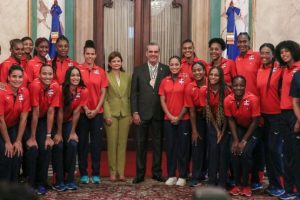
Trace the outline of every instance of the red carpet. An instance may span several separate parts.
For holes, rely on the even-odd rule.
[[[126,157],[125,176],[126,177],[134,177],[136,174],[136,152],[134,151],[127,151]],[[108,177],[109,175],[109,170],[108,163],[107,152],[105,151],[103,151],[101,155],[100,175],[100,176],[104,177]],[[152,151],[148,151],[147,156],[146,175],[147,177],[151,177],[152,175],[151,171],[152,165]],[[166,177],[167,176],[166,161],[166,156],[164,151],[162,158],[162,170],[163,174],[162,175]],[[88,171],[90,174],[91,170],[91,163],[89,160],[88,167]]]

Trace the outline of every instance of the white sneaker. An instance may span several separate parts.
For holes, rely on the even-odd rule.
[[[172,186],[170,185],[175,185],[177,181],[177,178],[175,177],[170,177],[170,179],[169,177],[165,183],[167,185]]]
[[[176,183],[176,185],[181,186],[185,186],[186,184],[186,180],[182,178],[179,178]]]

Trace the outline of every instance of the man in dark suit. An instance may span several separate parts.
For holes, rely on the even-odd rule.
[[[136,176],[133,182],[135,184],[143,182],[146,170],[146,159],[148,136],[150,130],[152,134],[152,141],[153,145],[152,149],[153,153],[152,168],[152,178],[161,182],[165,180],[162,177],[161,163],[162,151],[162,137],[163,117],[164,115],[161,106],[158,91],[161,80],[169,74],[169,68],[165,65],[159,63],[160,50],[158,44],[154,43],[150,43],[147,47],[146,53],[147,63],[135,68],[132,78],[131,93],[131,109],[133,117],[133,121],[136,126],[136,140],[137,144],[136,151]]]

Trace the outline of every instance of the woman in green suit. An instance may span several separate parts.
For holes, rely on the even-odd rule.
[[[104,104],[104,116],[106,124],[105,125],[107,137],[108,155],[109,166],[110,172],[110,179],[113,181],[117,180],[117,176],[121,180],[125,180],[124,172],[126,156],[126,150],[128,134],[131,121],[130,100],[131,76],[125,72],[121,65],[123,60],[121,54],[115,51],[111,52],[108,58],[108,62],[109,62],[107,75],[109,84],[107,91],[106,98]]]

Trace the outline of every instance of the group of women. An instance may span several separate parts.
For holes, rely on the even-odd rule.
[[[130,122],[128,110],[117,113],[114,109],[114,100],[108,101],[111,90],[107,90],[110,81],[107,77],[115,80],[118,87],[130,88],[130,80],[122,68],[122,58],[120,53],[112,52],[109,58],[109,72],[105,73],[103,69],[95,64],[96,53],[93,41],[87,40],[84,49],[85,63],[79,64],[68,57],[69,41],[65,36],[61,36],[56,41],[57,56],[52,60],[48,59],[49,41],[45,38],[38,38],[35,42],[33,57],[30,56],[33,48],[33,41],[29,38],[11,40],[10,45],[11,56],[2,63],[0,70],[1,75],[0,102],[1,143],[0,180],[17,181],[21,164],[23,173],[28,183],[34,188],[38,194],[45,194],[47,190],[48,172],[49,162],[52,161],[53,171],[53,189],[59,191],[76,190],[77,186],[74,179],[77,153],[78,155],[79,171],[81,176],[80,183],[87,184],[90,180],[95,184],[99,184],[101,180],[99,175],[100,167],[101,144],[104,125],[103,111],[104,103],[106,108],[106,121],[108,133],[116,130],[109,131],[110,127],[119,128],[118,124],[124,124],[124,131],[128,132]],[[110,162],[114,163],[111,169],[113,179],[119,178],[124,181],[125,152],[127,139],[108,145],[115,155],[110,155]],[[92,168],[91,177],[88,176],[88,152],[91,152]],[[127,138],[126,133],[120,136],[116,134],[110,141],[123,137]],[[119,95],[126,96],[128,92]],[[128,79],[125,83],[124,76]],[[123,147],[117,146],[122,143]]]
[[[189,152],[191,152],[192,169],[192,176],[189,185],[194,187],[202,182],[204,173],[208,171],[208,184],[215,185],[229,189],[230,194],[235,195],[251,196],[254,190],[262,189],[262,176],[266,166],[269,183],[266,192],[281,199],[293,199],[298,198],[296,191],[300,191],[299,163],[300,159],[295,150],[299,148],[299,123],[293,110],[298,104],[300,96],[289,96],[294,94],[299,95],[299,89],[295,89],[293,94],[291,89],[300,81],[295,79],[292,84],[293,75],[300,69],[300,49],[299,44],[293,41],[282,41],[275,47],[269,43],[262,44],[258,53],[250,49],[250,37],[247,33],[243,32],[239,34],[237,43],[240,53],[235,61],[223,58],[222,54],[226,47],[224,40],[220,38],[214,38],[209,41],[210,64],[197,58],[194,52],[193,42],[189,40],[183,41],[182,48],[183,57],[170,57],[169,64],[171,75],[163,80],[160,86],[161,104],[166,115],[165,120],[165,132],[168,172],[167,185],[185,185],[188,177],[190,159]],[[177,179],[175,171],[178,164],[179,179]],[[191,128],[191,136],[188,136],[189,130]]]
[[[246,33],[240,33],[237,42],[241,54],[233,61],[221,56],[227,46],[222,38],[214,38],[209,41],[210,64],[196,57],[193,43],[190,39],[182,42],[182,57],[172,56],[169,60],[170,75],[163,79],[159,88],[161,105],[165,113],[164,122],[164,134],[166,142],[168,185],[185,185],[189,174],[189,164],[192,160],[190,187],[201,183],[204,176],[208,173],[208,184],[215,185],[226,188],[230,179],[233,184],[229,191],[233,195],[251,196],[253,190],[262,188],[260,175],[266,165],[269,186],[267,192],[282,199],[291,199],[296,197],[294,186],[300,191],[299,157],[296,153],[299,128],[299,123],[293,111],[293,99],[290,95],[293,76],[300,67],[300,45],[293,41],[282,41],[275,47],[269,43],[263,44],[257,53],[250,49],[250,36]],[[74,178],[77,153],[81,183],[87,184],[90,180],[97,185],[101,182],[99,173],[103,128],[106,127],[110,176],[111,181],[125,180],[124,173],[128,132],[131,123],[130,98],[131,77],[122,68],[123,58],[119,52],[113,52],[108,56],[108,72],[95,64],[96,53],[93,41],[87,40],[84,49],[84,64],[79,64],[68,57],[69,40],[61,35],[56,42],[57,56],[52,60],[48,59],[49,41],[45,38],[38,38],[35,42],[33,57],[30,57],[34,42],[29,38],[13,39],[10,44],[11,56],[1,64],[0,73],[1,80],[0,89],[0,178],[9,181],[17,181],[21,164],[28,182],[40,194],[46,194],[48,167],[51,159],[54,173],[53,189],[60,191],[77,189]],[[92,159],[92,174],[90,178],[87,171],[89,151]],[[175,177],[178,165],[179,178]]]

